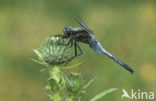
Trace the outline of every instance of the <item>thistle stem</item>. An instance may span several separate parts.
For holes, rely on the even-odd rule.
[[[62,101],[61,97],[59,93],[58,93],[54,95],[54,97],[53,101]]]
[[[68,100],[66,101],[74,101],[74,95],[70,95],[69,97],[68,95]]]

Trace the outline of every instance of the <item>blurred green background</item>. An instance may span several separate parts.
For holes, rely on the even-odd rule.
[[[44,67],[29,60],[29,58],[38,58],[33,52],[32,49],[40,47],[47,37],[58,33],[62,33],[64,27],[70,25],[75,27],[79,26],[75,20],[75,15],[79,15],[94,32],[95,37],[99,40],[105,49],[132,67],[135,71],[135,75],[129,75],[131,74],[106,56],[97,54],[85,44],[79,43],[83,50],[84,54],[71,62],[69,65],[75,64],[82,61],[86,61],[86,63],[73,70],[72,71],[81,73],[85,81],[88,81],[96,76],[97,78],[94,83],[89,86],[87,93],[88,98],[91,98],[100,92],[109,88],[119,88],[119,90],[104,97],[99,101],[128,101],[128,99],[121,99],[122,89],[126,89],[129,93],[131,89],[145,91],[152,91],[156,93],[156,48],[156,2],[145,0],[97,0],[93,1],[89,0],[20,0],[0,0],[0,101],[50,101],[43,88],[46,83],[47,75],[45,72],[39,72]]]

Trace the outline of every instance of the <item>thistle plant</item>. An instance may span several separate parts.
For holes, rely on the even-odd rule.
[[[93,79],[91,80],[86,84],[83,83],[83,80],[80,74],[71,72],[67,73],[66,70],[69,69],[74,68],[85,62],[83,62],[79,63],[73,66],[66,66],[64,65],[73,60],[73,56],[71,47],[68,47],[65,42],[64,39],[62,39],[58,37],[52,37],[54,36],[50,37],[42,44],[40,49],[35,49],[33,50],[36,55],[38,56],[38,60],[31,59],[34,61],[45,66],[44,70],[46,70],[49,76],[49,77],[47,80],[48,82],[46,86],[45,85],[45,90],[52,101],[85,101],[87,100],[82,100],[81,97],[85,92],[86,94],[85,89],[95,80]],[[117,89],[113,88],[108,90],[107,90],[90,99],[89,101],[96,101],[105,95]]]

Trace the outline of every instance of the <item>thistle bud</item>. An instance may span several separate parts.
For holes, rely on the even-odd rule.
[[[64,39],[57,37],[51,37],[47,40],[45,41],[47,42],[43,43],[44,44],[40,47],[42,48],[37,50],[36,48],[34,51],[38,56],[40,61],[46,63],[46,64],[55,65],[61,64],[67,62],[71,60],[72,56],[71,48],[66,45],[64,41]]]
[[[69,91],[70,90],[72,92],[76,93],[80,91],[81,87],[81,79],[80,75],[72,73],[69,73],[71,74],[67,76],[66,81],[66,85]]]

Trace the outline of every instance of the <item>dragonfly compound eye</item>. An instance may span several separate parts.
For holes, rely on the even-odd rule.
[[[65,27],[63,31],[64,31],[65,34],[69,33],[71,30],[71,26],[66,26],[68,27]]]

